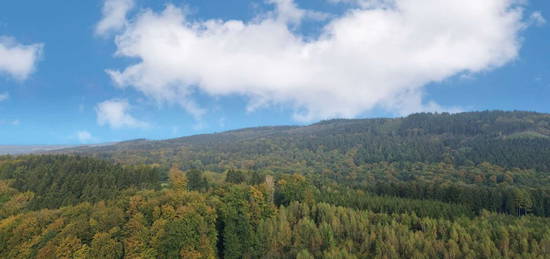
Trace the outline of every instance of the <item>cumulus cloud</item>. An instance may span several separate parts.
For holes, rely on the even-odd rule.
[[[0,93],[0,102],[7,100],[9,97],[9,93],[5,92],[7,93]]]
[[[157,101],[179,104],[197,117],[205,111],[193,102],[191,97],[196,91],[213,96],[241,95],[249,98],[249,110],[270,105],[285,105],[293,108],[295,120],[306,121],[335,117],[355,117],[378,107],[400,115],[421,111],[450,110],[423,98],[424,88],[429,83],[441,81],[456,75],[485,71],[502,66],[516,58],[520,47],[519,34],[526,25],[523,16],[522,0],[377,0],[359,1],[340,17],[332,16],[316,39],[305,38],[291,28],[303,20],[312,18],[291,0],[270,0],[275,6],[274,10],[250,21],[232,20],[216,20],[196,21],[187,17],[182,9],[169,4],[162,12],[143,10],[127,24],[116,38],[117,56],[137,58],[138,62],[123,69],[107,71],[117,86],[134,88]]]
[[[43,47],[43,44],[34,44],[26,45],[18,43],[14,38],[5,36],[0,36],[0,74],[3,73],[13,77],[18,80],[25,80],[35,69],[36,64],[41,55]]]
[[[130,106],[127,100],[111,99],[98,104],[96,107],[97,121],[100,126],[107,125],[114,129],[118,129],[126,127],[131,128],[143,128],[148,126],[148,124],[142,121],[138,120],[129,114]]]
[[[96,26],[95,31],[96,35],[105,36],[112,32],[120,31],[125,26],[127,13],[134,7],[134,0],[105,0],[103,5],[102,12],[102,18]]]

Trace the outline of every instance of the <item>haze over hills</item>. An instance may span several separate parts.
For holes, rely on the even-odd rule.
[[[63,149],[72,147],[74,146],[66,145],[0,145],[0,155],[15,154],[26,154],[38,152],[42,152]]]
[[[457,165],[477,164],[483,162],[488,162],[508,168],[536,168],[542,170],[550,170],[550,121],[550,114],[530,112],[483,111],[452,114],[445,113],[435,114],[426,113],[414,114],[403,118],[349,119],[327,120],[307,126],[284,126],[251,128],[156,141],[141,139],[106,146],[73,148],[55,151],[65,153],[78,153],[128,163],[158,163],[166,165],[178,164],[184,168],[197,168],[220,171],[232,168],[265,169],[284,171],[320,172],[328,168],[349,171],[370,163],[385,162],[422,162],[426,163],[447,162]]]
[[[114,142],[110,143],[93,144],[79,145],[0,145],[0,155],[10,155],[33,154],[37,154],[44,153],[71,148],[78,148],[76,147],[85,148],[96,147],[117,144]]]

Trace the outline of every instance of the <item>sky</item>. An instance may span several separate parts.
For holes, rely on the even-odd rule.
[[[398,117],[418,112],[458,112],[488,110],[523,110],[550,113],[550,20],[550,2],[546,0],[236,0],[229,1],[209,0],[112,0],[66,1],[17,0],[0,2],[0,145],[52,145],[105,143],[139,138],[163,139],[265,125],[306,125],[321,120],[336,118]]]

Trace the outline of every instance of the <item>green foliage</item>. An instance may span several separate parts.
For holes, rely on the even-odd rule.
[[[547,187],[541,188],[522,188],[507,186],[490,187],[453,184],[447,184],[445,185],[419,182],[397,183],[390,184],[380,182],[366,187],[370,192],[377,195],[399,197],[426,200],[436,200],[448,203],[459,204],[479,213],[483,210],[485,210],[519,216],[529,214],[533,214],[539,216],[550,217],[550,191]]]
[[[0,157],[0,179],[11,179],[10,187],[20,192],[32,192],[34,197],[27,206],[32,209],[47,208],[57,208],[62,206],[71,205],[86,201],[95,202],[116,197],[121,190],[133,188],[137,189],[158,188],[162,172],[159,168],[150,166],[124,166],[99,160],[83,157],[62,155],[58,156],[45,155],[41,156],[26,156],[14,158]]]
[[[166,189],[134,190],[120,191],[116,197],[93,204],[85,202],[52,210],[15,211],[0,220],[0,257],[5,258],[270,258],[543,258],[550,257],[550,218],[530,216],[539,208],[540,199],[528,189],[509,186],[502,187],[514,213],[507,215],[481,210],[476,216],[471,205],[433,200],[441,195],[441,200],[460,201],[467,193],[496,188],[482,185],[431,186],[427,184],[396,184],[380,185],[378,189],[367,186],[351,188],[329,179],[305,177],[298,174],[276,176],[276,183],[272,186],[264,182],[253,185],[244,184],[250,180],[236,184],[229,183],[213,186],[200,192],[187,191],[187,179],[181,171],[173,168],[170,173],[171,184]],[[0,184],[0,192],[14,198],[22,193],[10,186],[14,180],[2,180]],[[397,198],[388,195],[397,196],[407,194],[412,198]],[[486,194],[482,192],[478,199],[484,201]],[[376,195],[377,191],[388,192],[383,196]],[[275,204],[270,198],[275,191]]]
[[[112,238],[111,234],[107,233],[100,232],[95,234],[91,243],[90,249],[86,251],[86,256],[92,258],[109,258],[113,259],[120,258],[123,252],[122,244],[116,240]]]
[[[207,179],[203,176],[203,172],[196,169],[192,169],[186,173],[186,176],[188,181],[187,185],[188,185],[189,190],[200,191],[204,191],[208,189],[209,184]]]
[[[244,172],[243,171],[230,169],[226,174],[226,179],[224,180],[228,183],[238,184],[246,182],[246,176]]]
[[[294,201],[304,202],[309,203],[313,203],[316,192],[315,187],[309,182],[308,182],[304,176],[296,174],[293,175],[283,175],[278,181],[276,186],[275,199],[275,203],[278,205],[287,205]]]
[[[272,216],[274,212],[274,207],[268,200],[266,192],[258,188],[251,186],[247,186],[233,185],[219,191],[222,204],[219,213],[218,231],[222,234],[219,243],[224,258],[234,258],[251,257],[257,254],[257,247],[262,246],[255,237],[257,228],[261,220]]]
[[[440,201],[402,198],[387,196],[380,196],[359,190],[351,190],[343,188],[325,188],[318,197],[318,201],[329,203],[335,205],[358,209],[367,210],[379,213],[395,214],[408,213],[413,213],[418,216],[423,217],[455,219],[461,217],[474,217],[474,208],[460,204],[445,203]]]
[[[326,121],[302,127],[263,127],[238,130],[215,134],[200,135],[162,141],[151,141],[141,140],[121,143],[116,145],[72,150],[68,151],[106,158],[128,163],[145,164],[159,163],[168,166],[176,163],[182,165],[184,170],[195,168],[221,172],[234,168],[252,170],[269,169],[275,171],[288,173],[297,171],[302,173],[321,172],[325,170],[336,171],[341,174],[365,172],[360,168],[368,164],[383,162],[420,162],[429,164],[443,162],[459,166],[486,162],[507,168],[530,168],[545,172],[550,169],[550,115],[528,112],[485,111],[453,114],[444,113],[434,114],[428,113],[414,114],[404,118],[385,119],[335,120]]]

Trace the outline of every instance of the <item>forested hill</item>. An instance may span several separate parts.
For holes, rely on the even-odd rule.
[[[0,156],[0,258],[349,258],[550,258],[550,115],[524,112],[478,112],[455,114],[417,114],[397,119],[330,120],[303,127],[263,127],[161,141],[133,140],[110,146],[64,150],[85,155],[54,155]]]
[[[508,168],[532,168],[545,171],[550,169],[550,114],[526,112],[485,111],[453,114],[444,113],[436,114],[427,113],[415,114],[403,118],[387,119],[379,119],[329,120],[302,127],[296,126],[260,127],[158,141],[138,140],[124,142],[109,146],[63,150],[62,152],[76,152],[126,163],[158,163],[167,165],[180,164],[184,169],[193,168],[221,171],[231,168],[252,169],[268,169],[288,172],[292,171],[313,172],[329,169],[341,172],[349,172],[367,164],[382,162],[414,162],[433,163],[442,162],[458,165],[473,165],[486,162]]]

